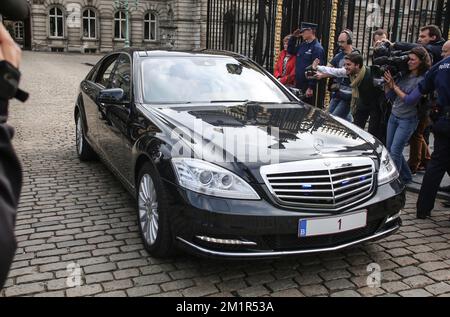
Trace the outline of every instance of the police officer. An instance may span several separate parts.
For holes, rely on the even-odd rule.
[[[311,65],[316,58],[320,59],[321,65],[323,65],[325,60],[325,55],[323,47],[319,42],[316,37],[317,24],[307,23],[301,23],[300,29],[295,30],[289,41],[287,50],[289,54],[296,56],[296,87],[304,93],[306,98],[305,101],[313,105],[313,97],[316,89],[317,81],[318,80],[306,78],[305,72],[307,67]],[[299,45],[297,45],[297,41],[302,36],[303,42]]]
[[[21,57],[21,53],[19,48],[15,43],[1,22],[0,22],[0,290],[5,281],[16,250],[16,242],[14,234],[14,230],[16,211],[20,194],[22,179],[21,167],[13,148],[11,142],[13,135],[13,128],[6,123],[8,114],[8,100],[17,95],[20,74],[18,68]]]
[[[435,91],[438,95],[437,104],[437,113],[433,115],[434,119],[433,130],[435,138],[434,151],[432,155],[425,174],[417,203],[417,218],[424,219],[431,215],[438,189],[443,177],[446,172],[450,174],[450,82],[450,41],[447,41],[442,48],[442,61],[432,67],[418,87],[409,97],[420,99],[421,95],[429,94]]]

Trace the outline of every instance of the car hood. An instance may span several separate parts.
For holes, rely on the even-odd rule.
[[[259,169],[260,166],[295,161],[350,156],[371,156],[376,157],[376,140],[369,134],[363,132],[354,126],[330,115],[316,108],[306,105],[278,105],[203,105],[169,106],[159,107],[147,105],[145,108],[162,131],[167,131],[178,146],[175,146],[177,152],[182,146],[182,155],[192,156],[186,153],[186,148],[193,151],[196,156],[208,161],[224,166],[228,163],[240,163],[251,169]]]

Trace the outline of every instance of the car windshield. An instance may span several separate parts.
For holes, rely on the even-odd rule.
[[[272,80],[252,64],[229,57],[201,56],[192,56],[190,57],[152,57],[144,59],[142,63],[142,82],[144,101],[148,103],[199,103],[252,101],[270,103],[285,103],[291,101]]]

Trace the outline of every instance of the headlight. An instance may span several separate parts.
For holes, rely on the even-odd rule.
[[[225,169],[210,163],[201,160],[188,158],[174,158],[172,160],[180,185],[187,189],[204,194],[219,197],[250,200],[259,200],[260,198],[251,186],[245,181],[233,173]]]
[[[380,168],[378,174],[378,184],[380,185],[388,183],[398,178],[399,174],[395,165],[386,148],[384,146],[383,149],[381,157],[380,166]]]

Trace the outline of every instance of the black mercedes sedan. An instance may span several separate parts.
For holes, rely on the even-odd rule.
[[[404,186],[398,178],[398,173],[385,147],[371,135],[350,123],[299,101],[293,92],[282,85],[269,73],[246,57],[228,52],[206,51],[182,52],[172,51],[127,49],[108,54],[97,63],[81,83],[74,111],[76,126],[76,150],[81,161],[99,157],[135,198],[138,225],[145,247],[153,257],[169,256],[176,247],[209,257],[250,258],[276,257],[337,250],[390,235],[401,226],[400,214],[405,202]]]

